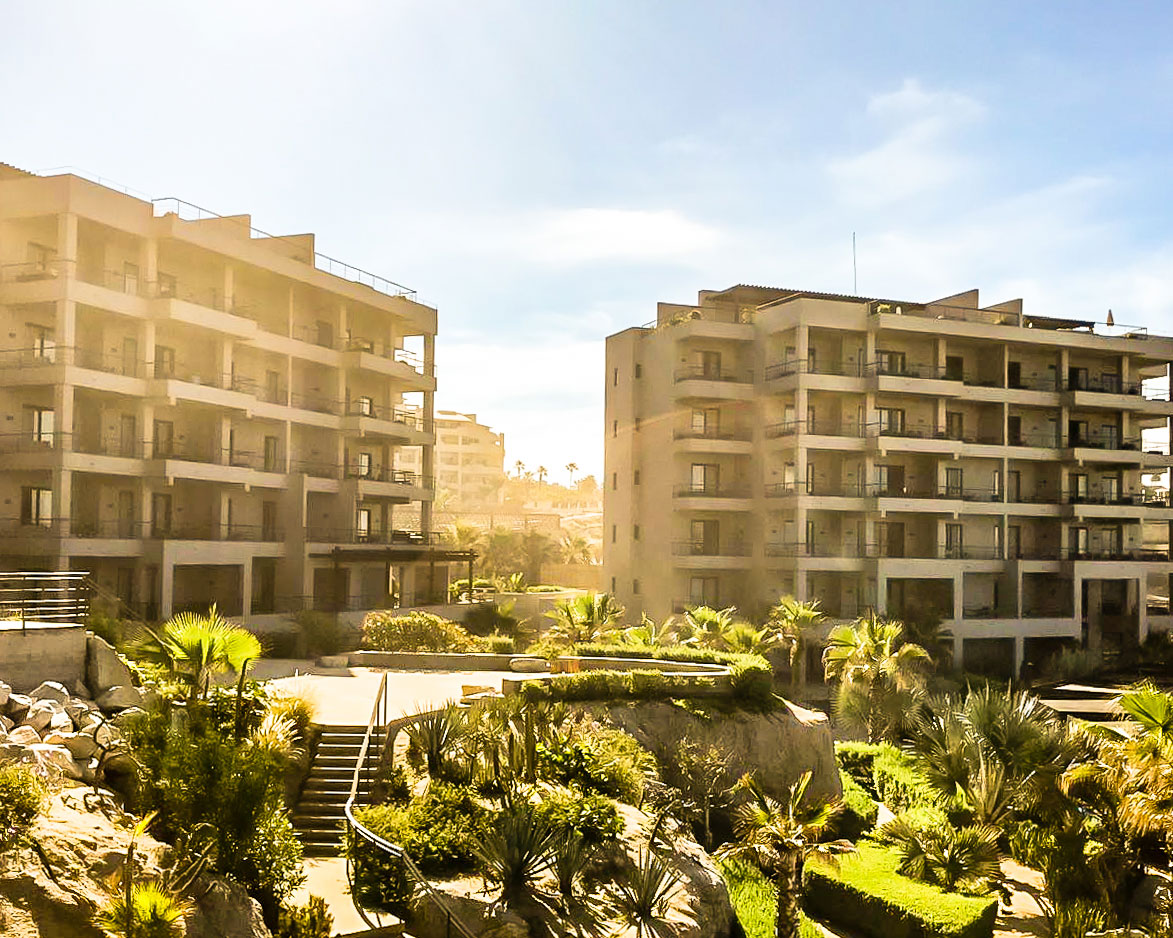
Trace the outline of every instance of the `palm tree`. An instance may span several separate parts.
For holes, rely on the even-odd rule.
[[[825,677],[840,680],[836,701],[837,715],[849,725],[865,730],[870,742],[878,742],[889,736],[900,726],[923,687],[925,664],[932,660],[923,646],[903,642],[903,627],[900,622],[881,618],[872,611],[856,620],[853,625],[838,626],[831,631],[823,655]]]
[[[517,478],[520,479],[522,478],[525,467],[523,461],[519,459],[515,462],[515,467],[517,474]]]
[[[676,628],[677,624],[676,618],[671,616],[658,623],[643,613],[639,625],[629,627],[623,630],[620,637],[623,644],[628,644],[653,647],[671,645],[677,643],[679,638]]]
[[[810,633],[826,619],[821,609],[819,600],[799,601],[791,596],[783,596],[770,611],[769,621],[779,629],[783,640],[789,650],[791,677],[791,698],[796,701],[801,699],[806,683],[806,660]]]
[[[521,536],[520,547],[524,570],[528,579],[532,583],[540,583],[543,564],[557,560],[560,554],[559,547],[551,537],[536,530],[530,530]]]
[[[556,623],[548,632],[548,638],[572,644],[601,640],[619,627],[626,610],[608,593],[589,593],[558,602],[553,609],[544,614]]]
[[[147,637],[138,647],[140,656],[169,670],[174,677],[189,685],[189,699],[193,701],[207,695],[211,679],[214,675],[231,671],[243,673],[248,664],[262,655],[262,647],[258,639],[244,628],[233,625],[219,615],[214,603],[206,615],[190,612],[179,613],[166,622],[158,632],[146,628]]]
[[[574,462],[570,462],[565,467],[569,476],[569,483],[570,487],[574,487],[574,477],[579,467]]]
[[[462,522],[458,520],[451,525],[447,534],[447,538],[454,549],[464,551],[481,549],[484,540],[484,534],[480,528],[473,524]]]
[[[749,801],[738,808],[734,820],[735,841],[718,849],[718,855],[751,861],[774,879],[778,894],[774,938],[799,938],[799,905],[804,864],[811,857],[831,859],[854,848],[845,840],[822,842],[818,841],[838,809],[838,802],[806,798],[812,774],[808,769],[789,789],[787,797],[781,801],[770,797],[752,775],[744,775],[735,786],[749,795]]]
[[[594,553],[589,541],[581,535],[568,535],[563,537],[562,548],[564,562],[570,564],[590,564],[594,562]]]
[[[543,466],[539,466],[536,472],[536,474],[539,484],[544,484],[546,478],[548,474],[548,470]]]
[[[719,650],[727,647],[727,634],[735,622],[736,607],[731,606],[718,610],[705,605],[687,606],[683,615],[683,624],[687,633],[686,643]]]

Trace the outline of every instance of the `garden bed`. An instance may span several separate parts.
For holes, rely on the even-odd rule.
[[[509,671],[511,661],[521,658],[540,661],[545,660],[530,656],[509,654],[438,652],[389,652],[365,650],[349,653],[349,663],[350,667],[378,667],[409,670],[473,671],[487,670]]]
[[[997,914],[997,899],[991,896],[975,897],[946,892],[934,886],[905,877],[895,872],[901,856],[897,850],[862,841],[855,853],[842,858],[837,867],[815,862],[807,863],[804,877],[805,905],[811,913],[873,938],[991,938]]]

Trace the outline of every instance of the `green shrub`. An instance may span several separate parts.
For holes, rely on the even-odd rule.
[[[654,771],[654,759],[635,739],[618,729],[596,726],[572,739],[556,737],[548,744],[538,743],[537,748],[539,775],[552,781],[613,797],[629,804],[641,804],[645,778]]]
[[[463,624],[466,630],[474,635],[487,636],[493,633],[503,633],[511,636],[518,624],[518,618],[512,615],[513,602],[500,606],[496,603],[474,603],[463,616]]]
[[[896,872],[900,859],[898,850],[865,842],[858,845],[857,852],[842,858],[837,867],[812,861],[805,866],[804,883],[807,909],[822,917],[873,938],[992,938],[998,905],[996,897],[971,897],[943,891],[934,886],[913,880]]]
[[[841,809],[832,821],[829,830],[833,837],[855,840],[875,826],[878,816],[878,806],[865,789],[854,780],[844,769],[840,768],[839,773],[843,790]]]
[[[356,819],[373,833],[403,848],[423,872],[440,876],[473,870],[475,855],[474,847],[491,825],[491,814],[477,799],[474,791],[466,787],[433,781],[423,796],[413,799],[408,806],[388,805],[367,806],[356,811]]]
[[[624,828],[614,801],[598,793],[584,794],[578,791],[562,789],[542,792],[542,797],[536,808],[538,816],[562,835],[572,832],[581,836],[588,844],[598,844],[615,840]]]
[[[730,662],[731,686],[734,697],[742,701],[762,703],[771,699],[773,695],[773,670],[764,659],[753,660],[759,657],[746,655]]]
[[[268,712],[280,718],[288,719],[294,726],[299,741],[304,742],[309,739],[309,729],[316,715],[316,702],[308,688],[304,687],[296,689],[292,688],[276,693],[268,702]]]
[[[490,635],[475,640],[478,650],[494,654],[503,654],[510,655],[514,653],[515,649],[515,641],[512,637],[500,635]]]
[[[10,849],[27,834],[43,807],[47,794],[43,781],[29,766],[17,764],[11,764],[0,767],[0,853]]]
[[[294,617],[302,641],[303,655],[313,658],[338,654],[353,647],[352,630],[340,622],[338,617],[332,614],[313,610],[303,610]]]
[[[840,767],[845,771],[861,786],[871,794],[875,796],[873,765],[875,757],[881,750],[883,744],[862,742],[843,741],[835,743],[836,757]]]
[[[383,804],[406,804],[411,800],[412,794],[411,780],[405,767],[401,764],[388,767],[385,763],[380,765],[374,783],[374,797],[377,802]]]
[[[416,888],[401,859],[385,852],[357,834],[347,825],[344,842],[344,849],[352,877],[352,893],[363,908],[383,913],[391,913],[405,920],[410,914],[416,901]],[[379,823],[382,819],[372,813],[377,808],[365,808],[358,812],[360,824]]]
[[[720,858],[716,863],[726,882],[731,902],[745,938],[774,938],[777,897],[776,886],[755,866],[747,862]],[[800,914],[799,938],[822,938],[823,932],[804,914]]]
[[[460,625],[430,613],[416,611],[401,615],[389,611],[367,612],[362,624],[363,644],[369,649],[392,652],[465,652],[473,645],[473,639]]]
[[[916,770],[910,758],[890,744],[881,744],[873,760],[873,783],[877,798],[896,814],[916,806],[934,806],[937,800],[936,793]]]
[[[638,670],[625,672],[602,670],[592,670],[571,674],[557,674],[547,680],[526,681],[522,685],[522,692],[529,701],[574,701],[640,699],[662,699],[688,696],[699,691],[708,694],[716,685],[716,679],[702,675],[664,674],[658,671]]]
[[[307,904],[282,908],[279,915],[277,928],[273,934],[273,938],[330,938],[334,933],[334,919],[325,901],[321,896],[311,895]]]

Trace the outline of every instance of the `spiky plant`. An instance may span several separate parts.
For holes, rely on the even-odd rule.
[[[808,769],[790,788],[786,798],[780,801],[769,796],[752,775],[743,776],[736,787],[748,795],[750,799],[736,810],[734,821],[735,841],[720,848],[717,855],[751,861],[774,880],[778,893],[775,932],[776,938],[799,938],[799,905],[804,865],[810,857],[819,857],[833,861],[839,854],[855,849],[850,842],[843,840],[821,842],[820,838],[838,809],[838,802],[806,797],[812,775]]]
[[[725,649],[727,633],[736,621],[736,608],[731,606],[723,609],[715,609],[706,605],[686,606],[683,618],[687,633],[686,643],[718,650]]]
[[[125,938],[180,938],[185,934],[184,919],[192,909],[192,905],[185,900],[165,890],[155,883],[148,882],[133,885],[130,890],[129,897],[121,893],[111,899],[110,903],[98,914],[97,919],[100,926]]]
[[[491,831],[474,847],[486,880],[495,884],[500,888],[500,901],[507,907],[523,904],[532,897],[535,881],[551,867],[557,835],[555,828],[540,815],[528,801],[512,800]]]
[[[443,774],[446,760],[455,750],[466,730],[467,721],[466,713],[453,704],[433,712],[421,712],[417,719],[406,728],[411,748],[420,755],[431,778],[440,778]]]
[[[636,938],[670,938],[676,933],[668,918],[669,908],[680,891],[681,876],[669,863],[649,847],[641,852],[637,864],[618,881],[615,896],[619,914],[624,923],[632,929]]]
[[[590,593],[557,602],[554,609],[544,614],[556,623],[549,629],[546,637],[552,640],[572,645],[576,643],[599,640],[618,628],[622,622],[626,610],[608,593]]]
[[[587,842],[581,834],[569,829],[555,839],[551,855],[551,869],[555,877],[559,894],[565,904],[570,905],[575,901],[577,888],[595,856],[597,852],[597,847]]]
[[[903,817],[899,817],[880,827],[878,834],[880,841],[897,847],[901,855],[898,871],[912,878],[934,884],[947,891],[987,892],[1001,881],[1001,852],[998,845],[999,829],[989,825],[971,825],[958,828],[948,824],[918,827]]]

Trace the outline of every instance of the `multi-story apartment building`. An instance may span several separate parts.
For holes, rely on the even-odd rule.
[[[435,475],[437,492],[448,492],[448,508],[452,510],[464,508],[483,508],[501,503],[505,479],[504,462],[504,435],[477,421],[477,415],[439,409],[435,416]],[[398,465],[409,471],[421,472],[419,449],[404,449],[398,455]]]
[[[271,237],[252,228],[248,216],[218,217],[174,201],[147,202],[73,175],[38,176],[0,165],[0,569],[83,569],[126,603],[154,617],[216,601],[226,614],[384,605],[394,591],[406,605],[445,594],[448,561],[464,561],[433,543],[428,533],[432,495],[435,312],[399,286],[315,253],[313,235]],[[394,470],[395,454],[405,447],[417,451],[418,472]],[[423,524],[401,531],[396,517],[409,510]]]
[[[936,616],[953,635],[956,664],[1007,670],[1045,655],[1057,639],[1082,639],[1095,649],[1136,643],[1151,629],[1171,627],[1167,607],[1149,609],[1149,594],[1169,596],[1168,536],[1148,550],[1142,531],[1168,531],[1173,515],[1167,496],[1141,486],[1141,476],[1169,466],[1170,373],[1173,339],[1091,322],[1026,315],[1019,300],[981,308],[976,290],[924,304],[758,287],[738,286],[721,292],[701,291],[696,305],[659,304],[656,323],[620,332],[607,339],[604,578],[628,609],[662,617],[689,604],[736,605],[749,614],[785,594],[820,600],[831,617],[848,619],[870,608],[891,616]]]

